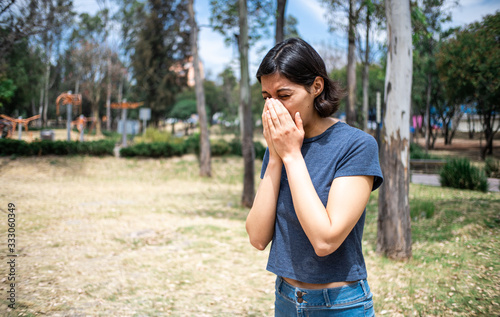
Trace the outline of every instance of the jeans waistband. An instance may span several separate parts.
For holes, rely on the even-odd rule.
[[[365,280],[361,280],[341,287],[320,289],[305,289],[293,286],[284,281],[283,278],[278,276],[276,282],[276,291],[284,297],[298,304],[304,304],[308,306],[325,306],[329,307],[339,305],[343,305],[347,303],[354,303],[358,301],[362,301],[372,297],[367,281]]]

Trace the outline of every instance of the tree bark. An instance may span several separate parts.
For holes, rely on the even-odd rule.
[[[349,125],[353,126],[357,126],[356,105],[356,61],[355,50],[356,46],[355,41],[356,37],[355,30],[355,19],[356,21],[355,12],[355,0],[350,0],[349,5],[349,15],[348,38],[348,54],[347,77],[347,87],[348,93],[346,107],[346,121]]]
[[[393,259],[404,260],[410,258],[412,253],[411,244],[411,230],[409,200],[409,154],[411,89],[412,79],[412,51],[411,22],[409,1],[387,0],[386,5],[388,49],[385,89],[385,115],[381,146],[381,165],[385,180],[380,189],[379,202],[377,242],[377,253]]]
[[[425,126],[425,153],[428,153],[428,150],[433,147],[430,147],[431,127],[430,110],[431,96],[432,86],[431,81],[433,76],[429,73],[428,75],[426,95],[426,105]]]
[[[284,39],[285,14],[286,2],[286,0],[277,0],[277,8],[276,25],[276,29],[275,36],[276,44],[282,42]]]
[[[198,27],[196,22],[193,4],[194,0],[189,0],[188,7],[190,18],[191,33],[190,35],[192,58],[194,70],[195,87],[197,104],[197,110],[199,119],[200,131],[200,176],[205,177],[211,177],[211,159],[209,135],[205,101],[205,95],[199,62],[198,49]]]
[[[369,9],[367,6],[366,23],[366,31],[365,54],[364,68],[363,77],[363,130],[368,132],[368,119],[369,97],[369,51],[370,53],[369,46],[369,41],[370,19]]]
[[[242,151],[244,163],[244,178],[242,198],[242,205],[246,207],[251,207],[253,203],[255,193],[254,184],[254,158],[255,156],[253,142],[253,126],[251,108],[251,101],[249,75],[249,68],[248,51],[249,47],[248,38],[247,7],[247,0],[239,0],[239,29],[240,31],[238,45],[240,56],[240,66],[241,70],[240,83],[240,102],[239,106],[240,124],[242,143]]]
[[[43,114],[42,112],[42,126],[46,128],[47,122],[48,102],[50,74],[50,63],[51,49],[49,49],[47,57],[46,68],[45,74],[44,91]]]
[[[106,106],[106,128],[108,131],[111,130],[111,108],[110,106],[112,86],[111,81],[111,55],[110,57],[111,52],[109,52],[107,59],[107,85]]]

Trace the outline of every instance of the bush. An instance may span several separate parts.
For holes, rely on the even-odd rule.
[[[476,167],[471,165],[469,160],[465,158],[458,158],[447,162],[441,170],[440,175],[440,180],[441,186],[462,189],[477,190],[485,192],[488,190],[488,183],[487,178],[483,171]]]
[[[134,157],[138,156],[143,157],[154,157],[152,158],[165,157],[180,156],[186,153],[186,149],[185,144],[181,143],[169,142],[153,142],[151,143],[138,143],[134,145],[124,148],[120,149],[120,156],[125,157]]]
[[[7,139],[0,139],[0,156],[17,155],[15,156],[52,155],[91,155],[96,156],[113,155],[114,141],[110,140],[104,140],[84,142],[72,141],[52,141],[48,140],[36,141],[30,143],[21,140]]]
[[[159,131],[158,129],[150,127],[146,129],[144,135],[140,136],[136,136],[134,139],[135,142],[139,143],[166,142],[171,142],[173,138],[170,132],[164,131]]]
[[[230,144],[226,141],[222,139],[217,139],[219,140],[214,140],[210,142],[211,155],[214,156],[222,156],[230,154],[232,154],[231,151],[232,150]]]
[[[434,159],[438,158],[436,156],[425,153],[425,150],[421,146],[416,143],[411,143],[410,146],[410,159]]]
[[[500,161],[498,161],[492,158],[486,158],[485,163],[484,171],[487,177],[496,178],[500,178]]]
[[[33,155],[32,150],[28,142],[12,139],[6,139],[2,138],[1,140],[0,138],[0,156],[8,156],[12,155],[21,156],[28,156]]]

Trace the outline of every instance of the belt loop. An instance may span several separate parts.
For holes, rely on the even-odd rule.
[[[361,280],[359,281],[365,295],[366,296],[368,295],[367,288],[366,290],[365,280]]]
[[[281,294],[281,286],[283,282],[283,278],[280,276],[278,276],[277,279],[276,288],[277,292]]]
[[[328,289],[324,288],[326,289],[323,289],[323,294],[325,302],[327,307],[331,307],[333,305],[331,305],[328,293]]]

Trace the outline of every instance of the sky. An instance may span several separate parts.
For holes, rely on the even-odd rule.
[[[320,4],[320,0],[287,0],[286,15],[293,15],[298,21],[297,29],[300,36],[318,50],[325,60],[327,54],[337,56],[336,63],[345,64],[347,52],[347,37],[340,31],[330,32],[324,7]],[[213,80],[229,65],[237,69],[237,45],[225,46],[224,37],[207,27],[201,27],[199,35],[199,54],[204,66],[206,77]],[[459,0],[459,6],[452,7],[452,21],[446,26],[451,27],[461,26],[481,20],[483,16],[493,13],[500,9],[500,0]],[[250,63],[250,76],[252,80],[260,62],[266,53],[274,44],[274,29],[271,25],[271,30],[269,38],[261,40],[249,53]],[[209,0],[195,0],[195,12],[198,25],[202,26],[209,24],[210,11]],[[93,14],[99,9],[96,0],[74,0],[75,10],[79,13],[86,12]],[[383,38],[383,31],[375,36]],[[341,66],[343,65],[330,65],[326,67]]]

